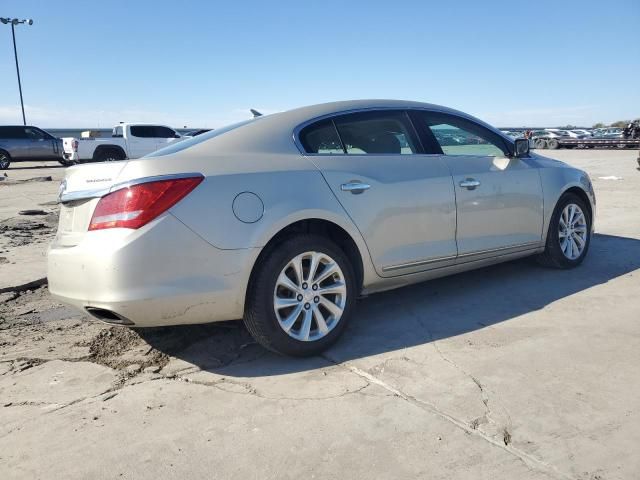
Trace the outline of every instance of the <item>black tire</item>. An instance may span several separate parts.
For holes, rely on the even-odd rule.
[[[9,167],[11,162],[11,158],[7,151],[0,150],[0,170],[7,170]]]
[[[549,226],[547,236],[545,251],[537,257],[538,263],[544,266],[561,269],[566,269],[573,268],[581,264],[588,252],[591,239],[591,229],[592,221],[589,208],[585,203],[582,198],[573,193],[569,192],[562,195],[557,204],[552,215]],[[587,235],[584,249],[578,258],[572,259],[567,258],[562,251],[559,235],[560,223],[560,217],[563,210],[570,204],[574,204],[580,207],[585,216],[587,228]]]
[[[558,140],[554,138],[552,138],[547,141],[547,147],[550,149],[558,149],[560,145],[559,144]]]
[[[103,148],[97,152],[94,156],[94,161],[100,162],[115,161],[123,160],[126,158],[121,151],[115,148]]]
[[[253,275],[247,291],[244,320],[246,327],[255,340],[267,349],[280,354],[299,357],[305,357],[319,354],[333,344],[345,329],[352,312],[358,294],[353,268],[343,251],[332,241],[322,236],[311,234],[301,234],[287,238],[264,254]],[[323,337],[314,341],[304,341],[295,339],[287,334],[280,325],[274,309],[274,294],[278,277],[287,264],[297,255],[311,251],[326,254],[337,263],[342,271],[346,288],[346,301],[342,315],[335,326]]]
[[[534,143],[534,148],[539,149],[543,149],[547,148],[547,144],[546,140],[542,139],[537,139]]]

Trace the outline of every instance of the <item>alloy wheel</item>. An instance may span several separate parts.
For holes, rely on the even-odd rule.
[[[581,208],[577,204],[569,203],[563,210],[559,220],[559,240],[561,249],[564,256],[570,260],[575,260],[581,256],[586,246],[588,235],[588,227],[585,215]]]
[[[309,251],[296,256],[285,265],[277,279],[273,297],[273,305],[279,325],[290,337],[300,341],[316,341],[326,336],[339,322],[346,306],[347,292],[345,276],[337,262],[324,252]]]
[[[3,153],[0,153],[0,169],[3,170],[8,168],[10,164],[9,158]]]

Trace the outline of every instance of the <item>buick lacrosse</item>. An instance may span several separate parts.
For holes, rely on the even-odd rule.
[[[316,105],[260,117],[209,132],[171,145],[140,159],[69,167],[60,189],[61,212],[58,232],[48,252],[48,286],[54,297],[108,323],[137,327],[200,323],[242,318],[253,337],[267,348],[286,355],[314,355],[331,345],[344,331],[358,296],[535,254],[543,265],[567,269],[579,265],[587,254],[593,228],[595,196],[587,173],[529,152],[528,140],[511,138],[472,116],[445,107],[409,101],[363,100]]]

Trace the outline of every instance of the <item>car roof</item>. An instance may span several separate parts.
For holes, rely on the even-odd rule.
[[[509,137],[492,126],[466,113],[435,104],[403,100],[370,99],[332,102],[301,107],[290,110],[262,116],[243,122],[235,128],[213,130],[210,137],[208,133],[195,137],[198,141],[182,144],[183,148],[162,149],[168,154],[183,150],[186,155],[212,154],[214,149],[217,153],[232,152],[291,153],[300,152],[294,142],[294,132],[300,127],[323,117],[344,114],[356,111],[384,109],[424,109],[457,115],[474,121],[484,126],[508,141],[512,141]]]
[[[468,114],[450,108],[435,104],[403,100],[381,99],[363,99],[357,100],[340,101],[318,104],[296,108],[294,109],[265,116],[265,118],[274,117],[288,117],[294,119],[304,119],[309,120],[327,115],[337,114],[360,110],[373,109],[424,109],[435,110],[469,117]]]

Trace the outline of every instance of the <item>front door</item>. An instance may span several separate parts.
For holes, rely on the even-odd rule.
[[[452,175],[456,195],[457,215],[457,239],[458,253],[461,261],[477,255],[495,255],[512,250],[531,248],[539,245],[542,240],[543,214],[543,197],[539,172],[529,159],[512,157],[506,140],[486,127],[469,119],[439,112],[414,112],[413,117],[418,129],[431,138],[424,143],[430,143],[442,153],[442,158]]]
[[[446,163],[440,155],[424,155],[406,112],[385,110],[371,112],[347,114],[312,124],[301,131],[300,138],[311,159],[319,168],[333,192],[361,233],[367,245],[376,269],[381,276],[393,276],[416,272],[454,262],[457,252],[455,240],[455,203],[453,186]]]
[[[54,158],[54,140],[48,135],[40,129],[33,127],[24,127],[25,135],[27,139],[28,143],[29,157],[35,159],[49,159]]]

